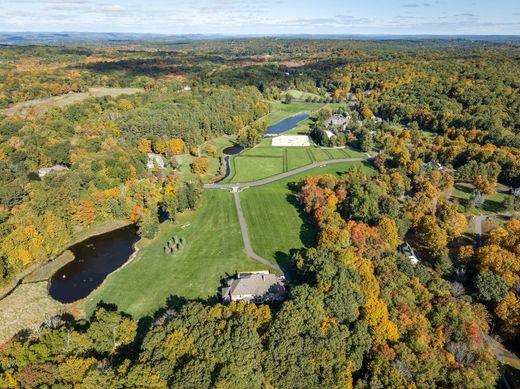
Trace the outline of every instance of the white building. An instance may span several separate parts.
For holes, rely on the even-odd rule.
[[[325,134],[327,135],[328,139],[330,139],[334,137],[336,137],[336,136],[333,132],[329,130],[325,130]]]
[[[286,290],[282,278],[276,276],[268,271],[259,271],[257,272],[238,273],[235,278],[230,278],[225,281],[226,286],[221,289],[221,295],[224,302],[239,301],[243,301],[261,303],[268,301],[282,301],[286,296]]]
[[[272,138],[272,146],[277,147],[305,147],[310,146],[309,138],[305,135],[283,135]]]
[[[62,172],[67,170],[69,169],[65,166],[61,165],[54,165],[56,166],[41,168],[38,170],[38,174],[41,179],[42,178],[47,174],[52,172],[56,172],[57,173]]]
[[[152,153],[147,153],[148,157],[147,166],[148,169],[152,169],[156,166],[162,169],[165,169],[166,165],[164,160],[162,156],[158,154]]]
[[[185,85],[183,88],[183,91],[191,91],[191,87],[189,85]]]

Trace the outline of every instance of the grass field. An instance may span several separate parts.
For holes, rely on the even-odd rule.
[[[119,309],[128,313],[137,318],[151,314],[159,308],[164,307],[170,295],[194,299],[198,298],[205,299],[214,297],[221,279],[237,271],[258,270],[266,267],[248,258],[245,253],[232,194],[224,190],[205,191],[199,208],[195,211],[183,213],[174,223],[163,223],[157,237],[140,249],[135,259],[126,266],[109,276],[97,291],[91,295],[86,302],[87,314],[91,313],[99,301],[116,304]],[[175,256],[162,253],[165,243],[174,235],[185,238],[187,242],[185,247]]]
[[[366,154],[349,148],[341,149],[322,149],[316,146],[304,147],[271,147],[271,139],[263,139],[259,145],[251,149],[247,150],[232,158],[231,163],[232,173],[224,182],[250,182],[265,178],[304,166],[312,163],[325,161],[333,159],[356,158],[365,158]]]
[[[289,94],[293,99],[303,101],[309,98],[314,98],[321,99],[324,97],[317,94],[306,92],[301,91],[293,89],[291,89],[284,93],[283,95]]]
[[[311,245],[315,237],[315,231],[311,223],[306,219],[306,215],[301,214],[297,204],[295,184],[307,176],[330,174],[340,174],[352,167],[359,166],[368,174],[373,173],[373,168],[362,162],[336,164],[314,169],[287,179],[258,187],[246,189],[240,193],[241,203],[247,223],[249,234],[254,249],[257,254],[282,265],[286,266],[290,259],[291,249],[298,249]]]
[[[302,112],[312,112],[316,111],[320,109],[326,105],[325,103],[317,103],[297,102],[293,102],[289,104],[285,104],[281,102],[277,101],[271,101],[271,112],[266,118],[268,126],[275,124],[287,118],[295,115]]]
[[[507,193],[498,192],[492,195],[486,195],[484,204],[481,210],[478,209],[474,212],[478,214],[482,211],[485,213],[497,213],[504,212],[503,201],[511,195]],[[452,194],[452,199],[458,199],[461,206],[465,207],[469,204],[469,200],[474,189],[473,185],[464,183],[457,183],[454,187]]]

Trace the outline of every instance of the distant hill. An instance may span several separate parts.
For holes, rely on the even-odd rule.
[[[144,33],[97,32],[96,32],[0,32],[0,45],[52,44],[53,45],[79,43],[94,43],[119,44],[137,42],[186,42],[190,41],[232,38],[259,38],[263,37],[293,39],[311,39],[366,40],[428,40],[432,41],[441,40],[507,43],[520,43],[520,35],[365,35],[345,34],[325,35],[303,34],[271,35],[242,35],[220,34],[195,34],[175,35]]]

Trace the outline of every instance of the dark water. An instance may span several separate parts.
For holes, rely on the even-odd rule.
[[[222,151],[224,155],[234,155],[239,153],[245,148],[239,145],[234,145],[223,149],[223,151]]]
[[[273,125],[267,128],[266,134],[279,134],[292,129],[298,125],[302,121],[308,118],[311,115],[308,113],[302,113],[285,119],[276,124]]]
[[[71,303],[87,296],[102,283],[106,276],[123,265],[134,251],[133,246],[139,239],[135,226],[128,226],[104,234],[92,237],[69,248],[75,254],[75,259],[56,272],[51,279],[49,291],[50,296],[61,303]]]

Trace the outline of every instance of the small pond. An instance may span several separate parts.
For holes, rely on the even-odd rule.
[[[119,268],[127,261],[134,251],[134,245],[139,239],[136,228],[132,225],[89,238],[70,247],[75,257],[73,261],[67,264],[55,273],[50,281],[49,294],[56,300],[63,303],[71,303],[87,296],[102,283],[106,276]]]
[[[266,134],[280,134],[284,132],[288,131],[296,127],[300,122],[309,118],[310,114],[308,113],[301,113],[294,116],[285,119],[267,128]]]
[[[222,151],[224,155],[234,155],[239,153],[245,148],[240,145],[237,144],[226,148]]]

